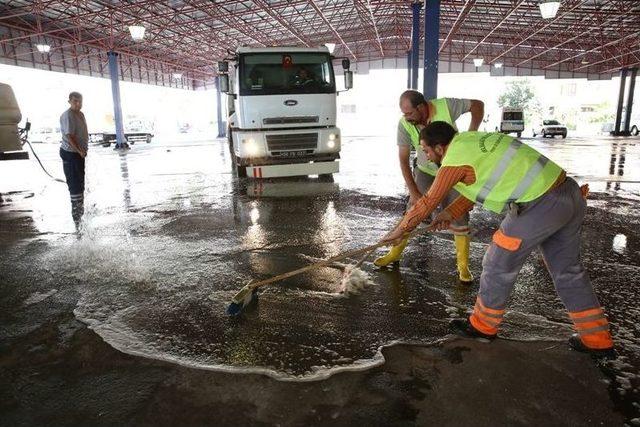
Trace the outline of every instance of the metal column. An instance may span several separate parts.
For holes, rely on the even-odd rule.
[[[407,54],[407,88],[409,89],[411,88],[411,84],[412,78],[411,80],[412,72],[412,67],[411,63],[412,55],[412,51],[408,49]]]
[[[419,55],[420,31],[420,10],[422,6],[421,3],[412,3],[412,10],[413,14],[412,27],[411,52],[412,59],[411,62],[411,67],[412,71],[411,76],[411,88],[418,90],[418,77]]]
[[[121,101],[119,87],[118,53],[110,51],[106,54],[108,55],[109,71],[111,83],[114,111],[114,115],[116,130],[116,144],[115,148],[118,149],[129,148],[124,135],[121,105]]]
[[[629,87],[627,95],[625,118],[623,133],[626,135],[630,135],[630,124],[633,102],[634,93],[635,87],[635,82],[637,74],[638,68],[632,68],[630,77],[629,82]]]
[[[616,114],[616,118],[615,125],[613,133],[615,135],[621,135],[620,129],[622,117],[622,112],[624,100],[624,92],[626,80],[627,71],[626,67],[620,70],[620,85],[618,102]]]
[[[215,79],[216,91],[217,113],[218,133],[217,138],[224,137],[226,133],[226,128],[225,124],[222,119],[222,108],[221,99],[220,82],[220,78],[218,75]]]
[[[424,30],[424,58],[423,81],[423,93],[426,99],[437,99],[438,60],[439,36],[439,22],[440,0],[424,0],[425,9]]]

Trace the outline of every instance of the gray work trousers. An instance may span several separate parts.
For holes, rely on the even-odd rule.
[[[581,230],[586,208],[586,203],[576,182],[568,177],[562,184],[534,201],[512,208],[503,220],[498,231],[484,256],[479,295],[482,302],[486,307],[498,310],[504,309],[519,272],[527,257],[534,248],[539,247],[542,253],[558,294],[564,304],[570,312],[576,312],[600,306],[588,276],[580,261]],[[495,237],[501,233],[508,239],[521,239],[518,249],[505,249],[505,238]]]
[[[414,166],[413,173],[414,179],[421,194],[425,194],[429,190],[435,179],[435,177],[423,172],[418,168]],[[457,235],[469,235],[469,223],[470,215],[468,211],[461,217],[456,220],[451,222],[450,230]],[[432,214],[430,220],[438,213],[454,201],[455,201],[460,194],[456,190],[452,189],[447,195],[438,208]],[[409,204],[407,204],[407,210],[410,208]]]

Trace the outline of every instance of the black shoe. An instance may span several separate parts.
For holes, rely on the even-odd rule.
[[[587,353],[595,357],[601,358],[616,358],[616,353],[613,347],[605,349],[593,349],[586,346],[584,344],[577,334],[573,334],[568,341],[569,345],[572,349],[580,352]]]
[[[470,338],[481,338],[489,340],[494,340],[497,336],[496,334],[492,335],[485,334],[479,331],[472,326],[468,319],[455,319],[451,320],[449,324],[451,329],[458,335],[463,337]]]

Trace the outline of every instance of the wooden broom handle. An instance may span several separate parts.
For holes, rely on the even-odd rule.
[[[341,260],[351,257],[362,255],[372,251],[380,247],[388,245],[388,242],[378,242],[378,243],[362,248],[344,252],[328,259],[285,273],[263,280],[251,283],[247,286],[252,290],[262,286],[282,280],[308,271],[324,267]],[[410,233],[405,235],[406,238],[411,238],[417,235],[425,233],[434,230],[431,226],[428,227],[414,230]]]

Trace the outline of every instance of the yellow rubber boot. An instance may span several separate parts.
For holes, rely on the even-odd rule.
[[[374,260],[374,265],[381,267],[385,267],[394,262],[399,261],[402,255],[403,250],[407,246],[409,238],[406,238],[401,241],[401,243],[397,245],[392,247],[387,254]]]
[[[470,240],[471,240],[469,235],[454,235],[454,241],[456,250],[457,266],[460,281],[464,283],[469,283],[473,282],[474,278],[472,274],[469,269],[469,262]]]

